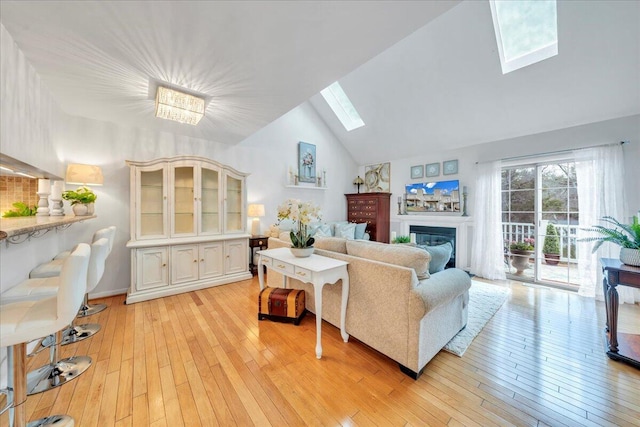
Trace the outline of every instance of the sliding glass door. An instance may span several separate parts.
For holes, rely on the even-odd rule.
[[[512,278],[574,289],[578,286],[577,270],[576,241],[579,214],[575,165],[571,160],[551,163],[540,163],[515,166],[503,169],[502,174],[502,223],[504,242],[504,264],[507,275]]]

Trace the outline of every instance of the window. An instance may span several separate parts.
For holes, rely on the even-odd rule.
[[[558,54],[557,21],[557,9],[556,0],[490,0],[490,4],[498,49],[503,73],[504,74],[549,58]]]
[[[355,108],[338,82],[333,83],[333,84],[321,91],[321,94],[343,125],[347,131],[351,131],[365,125]]]

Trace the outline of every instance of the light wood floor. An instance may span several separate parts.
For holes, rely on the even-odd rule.
[[[257,320],[258,283],[257,279],[131,305],[123,305],[124,295],[105,299],[111,308],[89,319],[103,325],[103,330],[93,338],[64,349],[64,356],[89,354],[95,362],[87,372],[64,387],[27,398],[29,420],[61,412],[73,416],[78,426],[262,426],[275,425],[369,426],[506,425],[550,426],[640,425],[640,370],[610,360],[604,355],[603,330],[604,305],[566,292],[528,287],[511,281],[512,295],[479,335],[462,358],[442,351],[430,362],[418,382],[400,373],[397,364],[353,339],[343,344],[338,330],[325,322],[323,326],[323,359],[314,358],[315,318],[309,314],[299,326]],[[640,331],[640,307],[624,305],[621,314],[626,327]],[[44,352],[29,362],[32,367],[45,363]],[[7,424],[6,412],[0,419],[2,426]]]

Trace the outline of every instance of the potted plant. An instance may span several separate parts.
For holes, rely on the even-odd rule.
[[[294,227],[290,233],[291,243],[292,241],[291,251],[295,257],[308,257],[314,252],[313,244],[316,240],[309,234],[308,227],[312,219],[320,219],[320,215],[319,208],[311,202],[305,202],[295,199],[288,199],[282,205],[278,206],[278,220],[288,219],[294,222]]]
[[[600,225],[596,225],[584,231],[599,233],[599,235],[580,239],[580,241],[595,242],[592,251],[594,254],[603,243],[608,242],[621,246],[620,255],[620,261],[627,265],[640,266],[640,225],[638,216],[634,216],[631,224],[623,224],[611,216],[606,216],[601,219],[606,223],[614,225],[616,228]]]
[[[93,204],[97,198],[97,195],[92,190],[85,186],[81,186],[76,190],[67,190],[62,193],[62,198],[71,202],[73,211],[76,216],[84,216],[93,214]]]
[[[546,234],[542,251],[544,255],[546,264],[556,266],[559,262],[560,257],[559,236],[556,227],[552,223],[548,223],[546,230]]]
[[[410,236],[404,235],[400,235],[393,239],[392,242],[394,244],[405,244],[410,243]]]
[[[528,261],[530,256],[534,253],[535,243],[535,238],[524,238],[522,242],[517,242],[515,241],[511,242],[509,247],[512,255],[512,265],[516,270],[516,274],[521,275],[529,266]]]

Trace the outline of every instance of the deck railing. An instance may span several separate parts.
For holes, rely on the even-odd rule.
[[[524,239],[533,237],[536,241],[535,249],[537,254],[542,255],[541,252],[544,242],[544,235],[538,235],[534,224],[530,223],[525,223],[503,222],[502,225],[503,238],[507,252],[510,242],[524,242]],[[577,235],[578,225],[572,225],[554,224],[559,234],[560,252],[561,256],[560,260],[564,262],[577,262]]]

